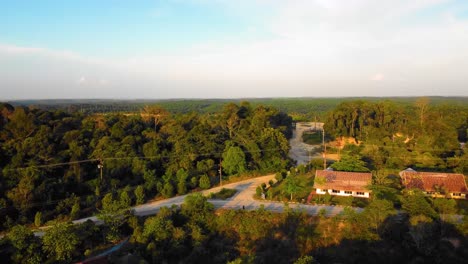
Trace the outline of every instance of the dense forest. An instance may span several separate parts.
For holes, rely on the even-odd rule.
[[[25,100],[11,101],[10,104],[14,106],[27,106],[33,108],[39,108],[45,110],[60,110],[71,113],[78,112],[91,114],[92,113],[132,113],[139,112],[147,105],[153,105],[157,104],[172,114],[181,114],[195,112],[203,114],[220,112],[224,106],[229,103],[239,104],[244,101],[248,101],[254,108],[261,105],[275,108],[282,112],[288,113],[294,120],[301,121],[324,121],[328,112],[333,111],[340,103],[355,101],[363,98],[306,98],[259,98],[237,99],[176,99],[156,100],[146,99],[124,100],[86,99]],[[430,105],[439,105],[444,104],[449,105],[466,106],[468,100],[464,97],[430,97]],[[394,97],[388,98],[368,97],[364,99],[368,102],[379,102],[385,100],[390,100],[404,106],[410,106],[419,98],[413,97]]]
[[[287,157],[289,148],[288,139],[292,132],[292,119],[288,115],[273,108],[260,106],[254,108],[247,102],[238,105],[231,103],[225,105],[222,111],[212,114],[189,113],[172,115],[160,106],[147,106],[138,114],[95,114],[69,113],[59,110],[51,111],[34,108],[16,107],[6,104],[1,105],[0,130],[0,195],[2,229],[9,229],[14,223],[31,224],[37,216],[43,223],[54,219],[69,220],[94,213],[101,205],[101,198],[109,193],[137,197],[139,202],[156,197],[169,197],[199,188],[208,188],[218,182],[220,165],[223,176],[240,175],[246,172],[259,173],[273,172],[286,168],[291,162]]]
[[[313,181],[314,170],[323,167],[323,160],[312,160],[310,164],[296,167],[288,157],[288,140],[292,135],[294,111],[284,112],[274,107],[245,102],[225,103],[217,111],[185,110],[170,110],[160,105],[142,107],[130,112],[108,112],[80,111],[58,107],[15,106],[5,103],[0,105],[0,218],[4,235],[0,241],[0,256],[15,263],[69,263],[93,256],[117,244],[123,246],[110,260],[114,264],[133,258],[135,263],[425,263],[463,263],[468,256],[468,221],[466,203],[449,199],[430,199],[421,192],[402,189],[397,172],[408,167],[420,170],[468,173],[468,153],[459,142],[466,142],[468,125],[468,102],[462,98],[448,104],[441,98],[401,99],[395,100],[333,100],[334,106],[318,105],[307,109],[328,109],[296,115],[311,120],[317,116],[324,120],[328,154],[337,153],[339,160],[330,165],[337,170],[372,171],[372,196],[363,203],[361,212],[348,207],[336,216],[327,217],[324,210],[313,216],[284,204],[284,213],[274,213],[261,208],[257,210],[215,210],[205,197],[195,193],[187,196],[183,205],[161,209],[157,214],[146,217],[134,217],[131,207],[149,200],[169,197],[211,187],[219,183],[219,172],[225,179],[276,172],[276,181],[258,187],[256,196],[259,200],[263,191],[269,199],[299,201],[307,197]],[[343,196],[342,203],[325,196],[312,202],[359,207],[360,201]],[[69,221],[89,215],[97,215],[104,224],[98,225],[90,221],[77,225]],[[50,226],[42,238],[35,236],[32,230],[45,225]]]
[[[389,101],[371,102],[362,100],[343,102],[330,112],[325,122],[325,131],[333,139],[338,139],[332,147],[337,148],[344,148],[344,157],[354,156],[354,161],[359,160],[364,161],[366,167],[377,172],[387,170],[396,171],[411,167],[418,170],[468,173],[468,152],[463,150],[460,142],[467,142],[468,122],[468,104],[432,104],[429,98],[420,98],[410,105]]]

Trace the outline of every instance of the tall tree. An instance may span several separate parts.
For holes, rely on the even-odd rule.
[[[223,161],[222,165],[224,169],[227,173],[233,175],[231,174],[241,173],[245,171],[246,169],[246,164],[245,155],[241,148],[232,144],[228,142],[226,145],[225,151],[223,153]]]
[[[12,259],[13,263],[21,263],[34,264],[43,263],[40,247],[40,243],[38,239],[28,227],[19,225],[13,227],[8,234],[7,237],[9,241],[15,250],[12,255]]]
[[[67,223],[62,223],[54,226],[47,230],[43,238],[43,245],[44,251],[48,253],[48,255],[57,261],[70,261],[77,252],[77,247],[80,241],[78,236],[75,231],[73,224]]]

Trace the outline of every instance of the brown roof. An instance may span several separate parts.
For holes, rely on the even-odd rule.
[[[439,192],[442,190],[446,191],[450,193],[468,193],[468,189],[466,184],[464,174],[444,173],[422,172],[417,172],[413,170],[406,170],[399,173],[406,188],[415,188],[420,189],[424,191],[431,192]]]
[[[328,170],[317,170],[315,179],[314,188],[323,189],[330,189],[350,191],[362,191],[369,192],[369,190],[365,187],[371,184],[372,175],[371,173],[353,172],[334,171]]]

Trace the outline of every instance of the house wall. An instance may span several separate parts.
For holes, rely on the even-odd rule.
[[[462,193],[461,192],[461,196],[454,196],[452,192],[451,194],[450,194],[453,199],[466,199],[466,194]]]
[[[316,193],[319,194],[326,194],[326,191],[328,190],[316,189]]]
[[[370,196],[369,192],[364,192],[364,195],[358,195],[357,192],[354,191],[350,194],[345,193],[346,190],[339,190],[339,192],[337,193],[333,192],[333,189],[326,189],[324,190],[320,189],[316,189],[316,193],[319,194],[326,194],[327,192],[331,195],[344,196],[349,196],[365,198],[369,198]]]
[[[446,198],[461,199],[465,199],[467,198],[466,194],[462,193],[461,194],[460,196],[456,196],[451,193],[447,195],[438,193],[430,192],[425,192],[426,195],[435,198]]]

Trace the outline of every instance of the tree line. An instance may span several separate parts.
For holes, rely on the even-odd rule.
[[[468,129],[468,106],[464,104],[432,104],[429,98],[420,98],[412,104],[403,104],[388,100],[377,102],[359,100],[342,103],[329,113],[325,123],[325,131],[332,139],[351,138],[356,144],[345,146],[344,153],[365,161],[368,168],[375,171],[392,170],[399,170],[409,167],[430,171],[451,171],[468,174],[468,155],[466,149],[462,148],[460,142],[466,142]]]
[[[261,106],[253,107],[246,101],[239,104],[226,104],[221,111],[210,114],[189,113],[183,114],[172,114],[158,106],[148,106],[135,114],[84,114],[79,112],[71,113],[60,110],[49,111],[36,108],[16,107],[6,104],[0,105],[0,217],[7,228],[15,223],[31,224],[36,216],[43,222],[55,219],[69,220],[95,212],[96,208],[102,208],[101,198],[110,193],[117,195],[128,194],[133,205],[158,196],[167,197],[186,193],[193,189],[210,187],[218,183],[220,168],[223,177],[251,172],[263,173],[277,171],[289,166],[291,162],[287,157],[289,147],[287,139],[292,135],[292,119],[286,114],[270,107]]]

